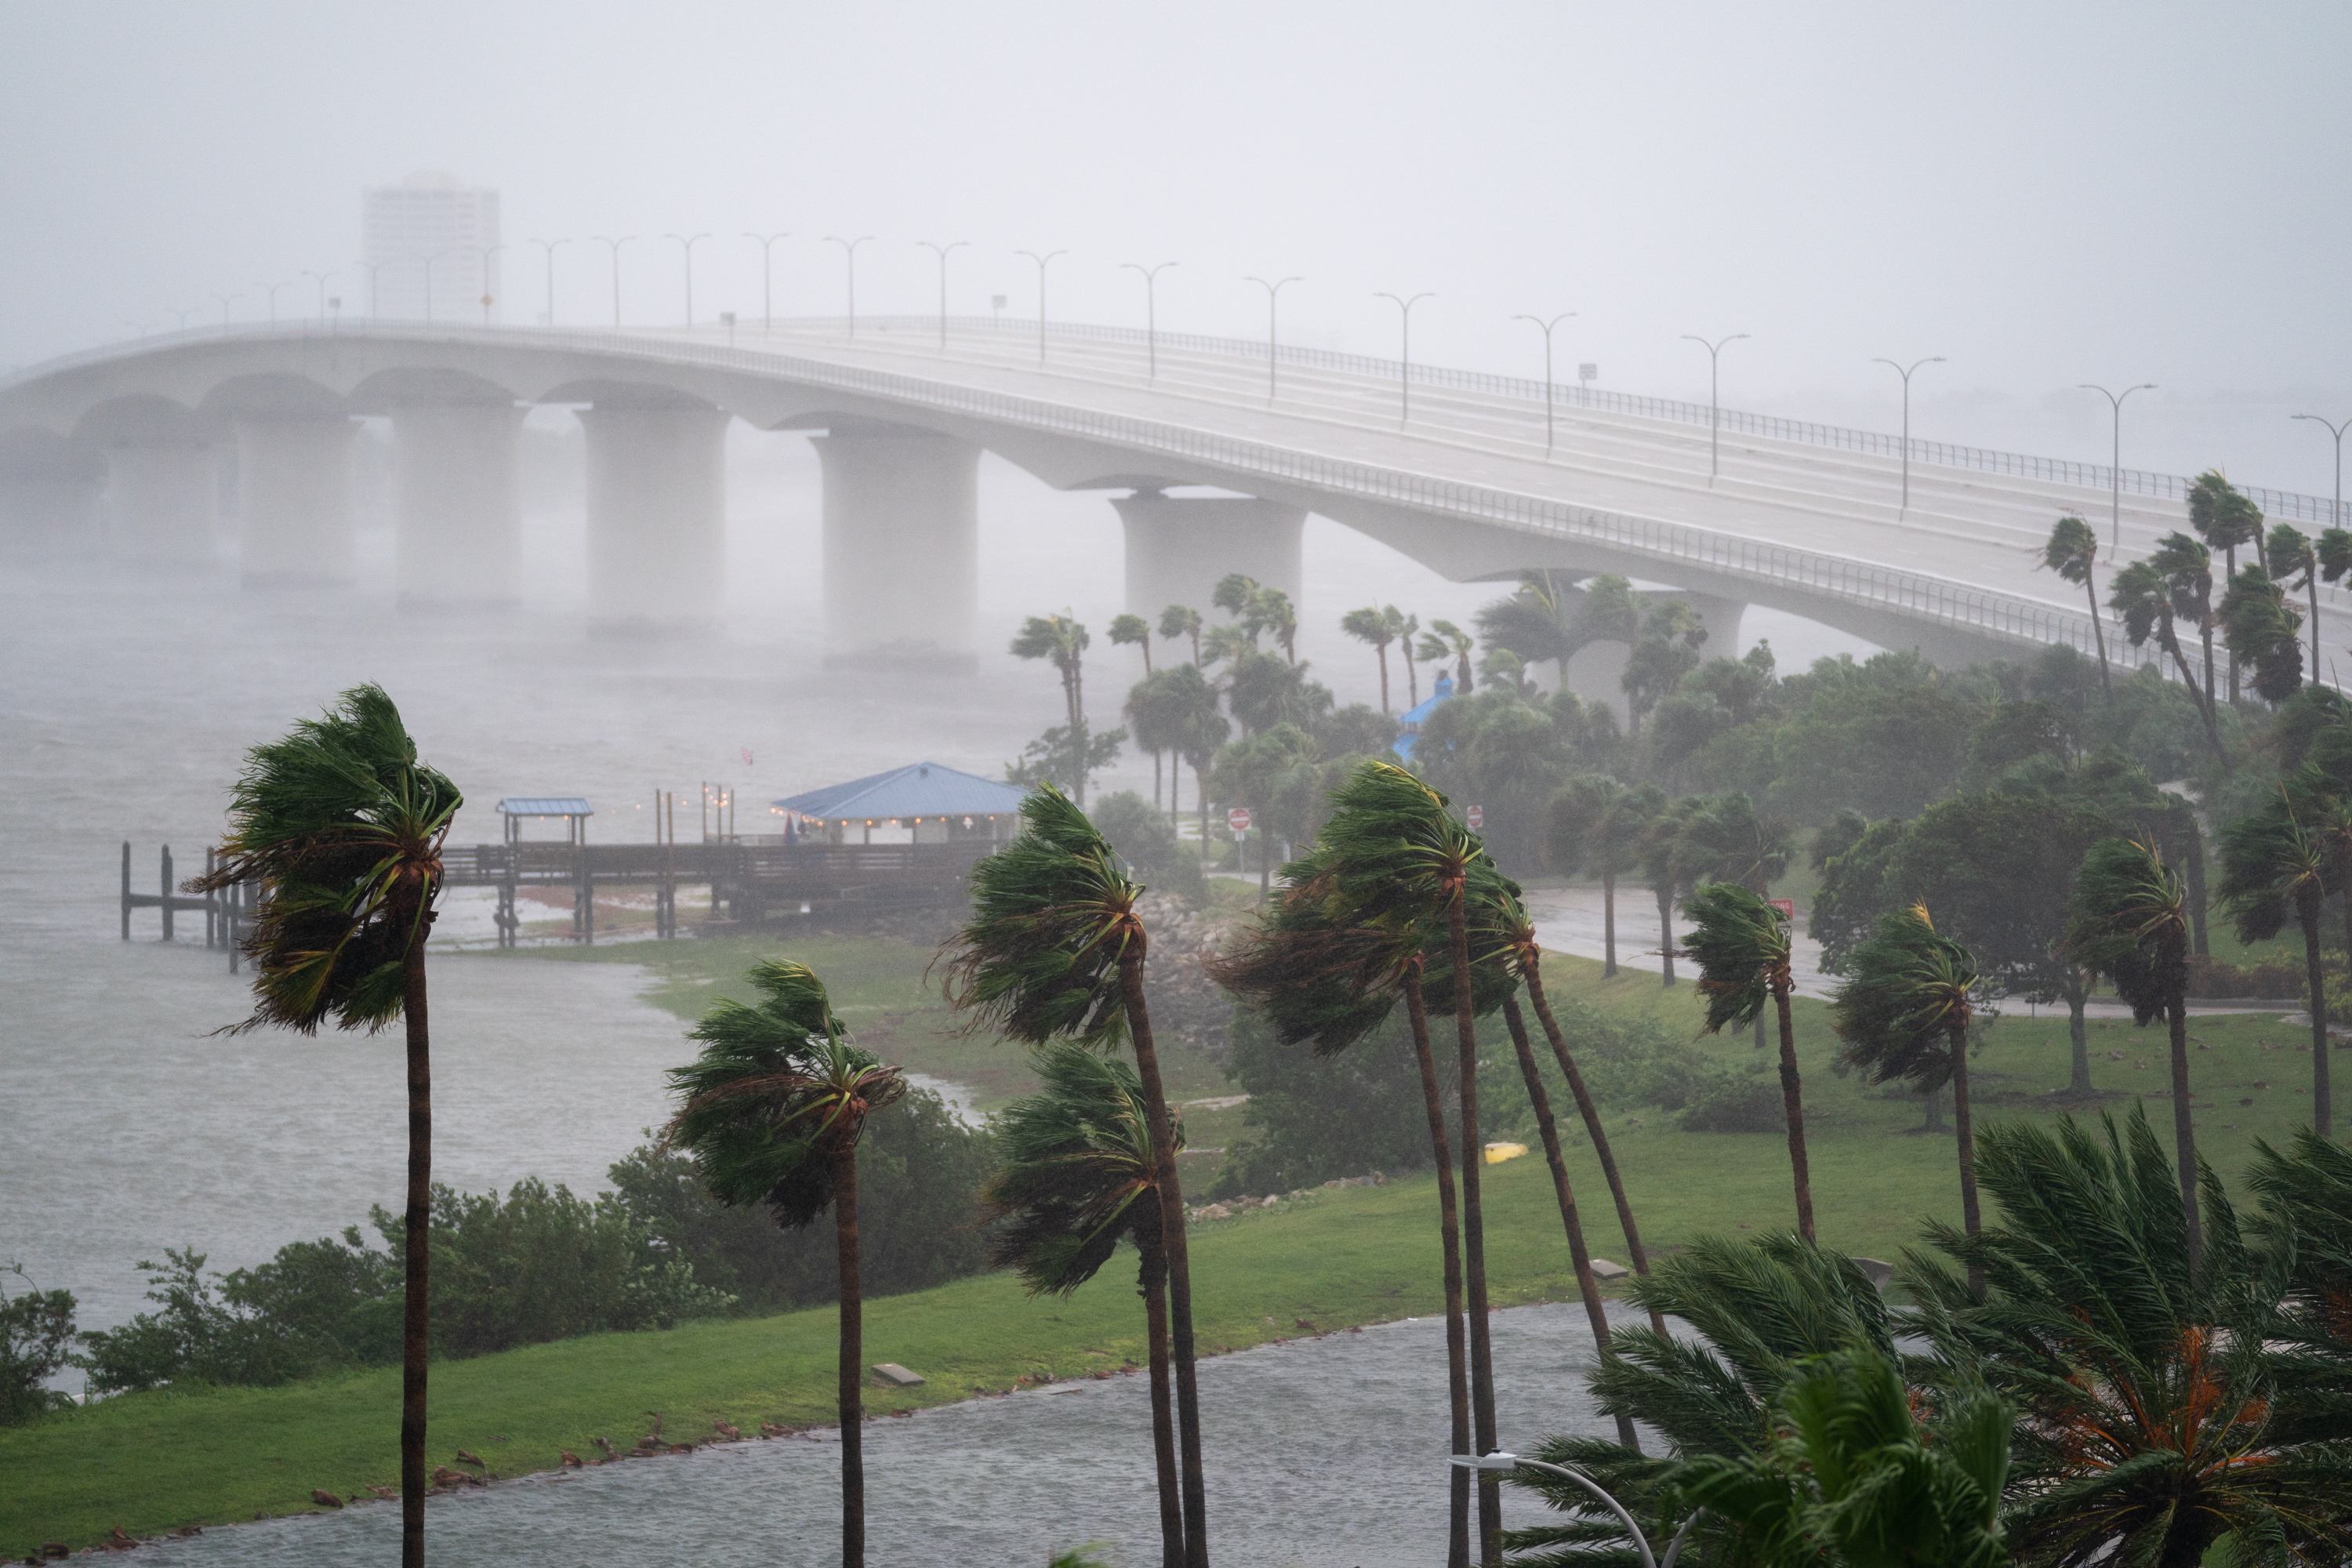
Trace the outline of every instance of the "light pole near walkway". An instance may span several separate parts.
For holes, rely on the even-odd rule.
[[[1267,290],[1269,309],[1268,353],[1268,405],[1275,403],[1276,393],[1276,368],[1278,362],[1278,345],[1276,329],[1276,306],[1280,289],[1292,282],[1304,280],[1302,277],[1291,276],[1272,282],[1253,275],[1244,280],[1258,283]]]
[[[240,292],[230,294],[216,294],[212,296],[221,306],[223,325],[228,324],[231,318],[230,308],[231,302],[242,297]]]
[[[936,242],[918,241],[919,247],[933,249],[938,258],[939,275],[939,347],[943,353],[947,345],[947,258],[952,250],[968,247],[971,242],[958,241],[942,245]]]
[[[480,257],[483,292],[480,299],[485,326],[489,324],[494,292],[490,285],[490,258],[506,247],[503,244],[488,247],[466,247]]]
[[[1620,1501],[1580,1470],[1497,1450],[1482,1456],[1456,1455],[1450,1458],[1454,1467],[1488,1472],[1507,1472],[1522,1468],[1539,1470],[1567,1479],[1589,1492],[1612,1512],[1630,1535],[1644,1568],[1674,1568],[1692,1528],[1706,1510],[1695,1510],[1673,1537],[1663,1563],[1654,1557],[1647,1536]]]
[[[745,231],[742,237],[752,238],[761,244],[763,256],[763,336],[771,332],[772,324],[772,247],[775,241],[789,237],[788,231],[767,235]]]
[[[2113,431],[2111,453],[2111,551],[2119,551],[2120,509],[2120,414],[2123,404],[2134,391],[2155,389],[2155,384],[2141,384],[2125,389],[2119,394],[2097,384],[2079,384],[2079,389],[2096,390],[2110,400],[2113,417]]]
[[[708,232],[690,236],[669,234],[665,237],[681,243],[683,254],[686,318],[686,326],[690,329],[694,319],[692,305],[692,247],[695,243],[711,237]]]
[[[1947,363],[1941,355],[1919,360],[1907,368],[1890,359],[1877,357],[1873,363],[1885,363],[1896,370],[1903,382],[1902,468],[1902,499],[1898,518],[1907,512],[1910,451],[1909,395],[1912,374],[1917,369],[1928,363]]]
[[[333,272],[322,272],[305,269],[301,276],[314,280],[317,286],[320,321],[324,321],[326,315],[325,282],[333,276]]]
[[[1401,405],[1400,428],[1403,428],[1409,421],[1410,397],[1410,310],[1420,300],[1434,296],[1432,291],[1423,291],[1405,300],[1393,293],[1377,292],[1375,297],[1387,299],[1399,305],[1401,312],[1401,361],[1400,387]]]
[[[592,237],[596,241],[608,245],[610,257],[613,308],[613,324],[616,329],[621,323],[621,298],[618,265],[619,249],[621,245],[635,238],[634,235],[613,237],[599,235]]]
[[[2342,527],[2342,463],[2343,439],[2346,430],[2352,427],[2352,418],[2340,423],[2332,423],[2322,416],[2306,414],[2299,414],[2290,417],[2319,423],[2331,433],[2335,442],[2335,489],[2330,519],[2332,526]]]
[[[259,283],[255,286],[265,290],[268,299],[268,321],[273,327],[276,322],[275,295],[278,289],[291,285],[289,280],[277,283]]]
[[[1719,355],[1721,349],[1730,342],[1747,339],[1750,334],[1738,333],[1711,343],[1704,338],[1690,334],[1682,334],[1685,340],[1699,342],[1710,354],[1710,485],[1719,473]]]
[[[1148,381],[1156,381],[1156,272],[1179,264],[1173,261],[1165,261],[1150,267],[1133,263],[1121,264],[1122,268],[1136,270],[1143,277],[1147,287],[1147,311]]]
[[[871,240],[871,235],[851,239],[844,239],[837,237],[825,237],[825,242],[838,244],[844,247],[846,268],[847,336],[854,341],[856,318],[855,310],[855,253],[857,247]]]
[[[1571,311],[1561,313],[1547,321],[1529,314],[1516,315],[1511,319],[1527,321],[1538,326],[1543,334],[1544,341],[1546,442],[1547,459],[1551,456],[1554,447],[1553,336],[1553,331],[1559,321],[1574,317],[1578,313]]]
[[[1041,364],[1046,361],[1046,275],[1048,263],[1068,251],[1060,249],[1042,256],[1029,250],[1020,250],[1015,253],[1037,263],[1040,273],[1038,334],[1038,358]]]
[[[553,275],[553,257],[556,248],[572,241],[566,238],[551,240],[533,238],[527,242],[542,247],[545,270],[546,324],[551,327],[555,324]]]

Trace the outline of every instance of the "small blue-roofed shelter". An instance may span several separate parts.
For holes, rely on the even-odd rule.
[[[1397,740],[1391,743],[1391,750],[1402,759],[1410,760],[1423,724],[1436,709],[1454,696],[1454,685],[1450,677],[1441,674],[1436,678],[1431,697],[1410,710],[1400,718],[1401,732]]]
[[[549,796],[545,797],[506,797],[499,800],[496,808],[504,820],[504,841],[511,845],[522,842],[522,825],[526,820],[561,818],[565,822],[565,844],[578,847],[586,843],[588,819],[594,814],[589,802],[583,797]]]
[[[906,830],[909,843],[925,844],[992,842],[1014,837],[1024,792],[1019,787],[925,761],[774,801],[772,808],[786,818],[788,843],[872,844],[876,828]]]

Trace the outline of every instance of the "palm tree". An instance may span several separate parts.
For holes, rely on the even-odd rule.
[[[2158,647],[2169,655],[2197,705],[2216,755],[2223,755],[2217,720],[2205,688],[2200,687],[2178,637],[2175,597],[2166,579],[2152,560],[2129,563],[2111,575],[2109,603],[2117,615],[2126,640],[2136,648],[2154,638]]]
[[[2333,857],[2320,837],[2305,829],[2294,793],[2284,782],[2277,795],[2258,810],[2231,824],[2221,834],[2223,876],[2220,891],[2223,906],[2232,914],[2242,942],[2269,941],[2282,931],[2290,910],[2301,928],[2306,954],[2306,980],[2313,1043],[2313,1126],[2322,1139],[2332,1136],[2332,1092],[2320,922],[2325,900],[2332,889]]]
[[[1203,712],[1223,720],[1216,712],[1217,696],[1195,665],[1181,664],[1156,671],[1131,689],[1122,710],[1137,745],[1152,752],[1155,769],[1155,805],[1160,799],[1160,761],[1162,752],[1173,752],[1181,763],[1185,752],[1185,741]],[[1167,805],[1172,818],[1176,815],[1179,775],[1171,767]]]
[[[1700,648],[1709,635],[1696,615],[1684,602],[1670,600],[1650,605],[1639,635],[1633,639],[1621,686],[1628,700],[1628,736],[1637,736],[1643,717],[1678,688],[1683,679],[1700,665]]]
[[[1197,667],[1201,660],[1201,639],[1202,618],[1197,610],[1181,605],[1171,604],[1163,609],[1158,627],[1159,634],[1163,639],[1171,640],[1181,637],[1190,638],[1193,664]]]
[[[1115,646],[1138,646],[1143,658],[1147,679],[1152,672],[1150,641],[1151,631],[1150,624],[1139,615],[1122,614],[1114,617],[1108,627],[1107,637]]]
[[[1311,736],[1293,724],[1282,723],[1223,747],[1215,754],[1213,775],[1218,797],[1247,806],[1252,811],[1260,843],[1261,900],[1271,896],[1275,830],[1272,807],[1282,795],[1306,784],[1319,752]]]
[[[1382,609],[1382,617],[1398,645],[1407,669],[1409,687],[1409,709],[1419,705],[1414,639],[1420,629],[1418,615],[1407,616],[1391,605]]]
[[[1905,1281],[1923,1305],[1918,1324],[1956,1376],[1981,1381],[2017,1403],[2021,1415],[2011,1436],[2010,1548],[2025,1563],[2199,1564],[2232,1537],[2234,1561],[2342,1563],[2352,1551],[2352,1467],[2340,1412],[2319,1425],[2298,1420],[2297,1384],[2309,1363],[2277,1307],[2277,1289],[2242,1247],[2240,1222],[2217,1182],[2207,1183],[2218,1266],[2208,1269],[2168,1189],[2166,1154],[2138,1106],[2120,1126],[2108,1115],[2094,1129],[2065,1116],[2052,1129],[2022,1118],[1987,1128],[1979,1163],[2001,1219],[1973,1239],[1938,1229],[1936,1249],[1980,1268],[1993,1287],[1983,1302],[1921,1254],[1907,1255]],[[2327,1216],[2326,1231],[2342,1236],[2341,1210]]]
[[[1480,661],[1479,671],[1489,689],[1505,689],[1522,701],[1529,700],[1537,691],[1527,673],[1527,660],[1512,648],[1490,645],[1489,650]]]
[[[2236,550],[2242,545],[2260,545],[2263,541],[2263,515],[2248,497],[2234,488],[2219,470],[2208,470],[2191,483],[2187,498],[2190,525],[2208,548],[2223,552],[2225,567],[2223,582],[2232,582],[2237,574]],[[2240,697],[2238,670],[2233,650],[2228,679],[2228,698],[2233,704]]]
[[[1241,573],[1229,573],[1220,579],[1212,593],[1212,607],[1223,610],[1237,621],[1247,623],[1252,604],[1261,586],[1255,579]],[[1258,626],[1250,628],[1253,645]]]
[[[1037,1094],[1013,1101],[992,1122],[1002,1164],[982,1193],[982,1206],[1000,1225],[989,1247],[992,1267],[1014,1267],[1033,1294],[1069,1295],[1108,1264],[1121,1239],[1132,1241],[1140,1256],[1139,1287],[1145,1302],[1153,1435],[1163,1540],[1163,1568],[1182,1568],[1187,1557],[1171,1388],[1163,1205],[1147,1102],[1139,1079],[1124,1062],[1097,1056],[1065,1039],[1040,1046],[1034,1058],[1042,1086]],[[1181,1122],[1171,1135],[1180,1152],[1183,1142]]]
[[[722,1000],[689,1035],[705,1044],[697,1061],[668,1075],[681,1106],[663,1132],[665,1145],[691,1152],[703,1186],[724,1206],[750,1208],[763,1204],[782,1228],[803,1229],[830,1206],[835,1215],[839,1285],[836,1401],[842,1444],[843,1561],[845,1568],[864,1563],[862,1300],[857,1208],[856,1151],[869,1115],[900,1100],[907,1087],[898,1071],[852,1044],[820,981],[806,965],[769,960],[749,976],[762,999],[754,1005]]]
[[[1881,916],[1874,935],[1855,947],[1832,1003],[1833,1027],[1844,1045],[1843,1059],[1867,1071],[1873,1084],[1901,1078],[1930,1094],[1948,1083],[1953,1089],[1964,1232],[1972,1236],[1981,1230],[1967,1059],[1968,1032],[1974,1015],[1971,994],[1979,982],[1976,962],[1969,950],[1936,930],[1927,907],[1916,904]],[[1983,1281],[1976,1278],[1971,1287],[1980,1294]]]
[[[1676,897],[1695,881],[1685,858],[1683,830],[1692,816],[1705,805],[1697,796],[1685,796],[1668,804],[1661,804],[1648,816],[1643,827],[1639,851],[1639,866],[1656,902],[1661,929],[1662,987],[1670,988],[1675,984],[1674,961],[1678,954],[1672,922]]]
[[[1067,614],[1028,617],[1009,647],[1013,657],[1024,659],[1046,658],[1052,662],[1060,676],[1066,698],[1066,722],[1074,726],[1083,724],[1083,655],[1091,639],[1087,628]]]
[[[1607,774],[1589,773],[1570,778],[1552,797],[1547,812],[1546,861],[1556,873],[1570,877],[1585,868],[1601,878],[1604,899],[1604,978],[1617,975],[1614,895],[1617,878],[1639,868],[1641,847],[1650,820],[1664,805],[1664,794],[1654,785],[1624,786]]]
[[[2208,548],[2198,541],[2177,531],[2160,538],[2146,563],[2165,584],[2176,621],[2186,620],[2197,628],[2202,647],[2203,699],[2210,710],[2216,702],[2213,637],[2216,624],[2211,555]]]
[[[1340,627],[1343,633],[1374,647],[1379,660],[1381,711],[1385,715],[1391,709],[1386,650],[1398,635],[1389,617],[1395,613],[1392,605],[1386,613],[1377,607],[1369,606],[1349,612],[1341,617]]]
[[[1700,888],[1685,900],[1684,911],[1696,928],[1685,952],[1698,967],[1697,992],[1706,1005],[1705,1033],[1717,1033],[1727,1025],[1750,1025],[1769,1001],[1777,1010],[1780,1039],[1780,1069],[1800,1233],[1809,1243],[1815,1239],[1801,1082],[1793,1039],[1790,927],[1778,911],[1757,894],[1733,882],[1714,882]]]
[[[1454,693],[1457,697],[1469,694],[1473,687],[1470,654],[1475,640],[1448,620],[1433,619],[1428,631],[1420,637],[1417,651],[1419,658],[1442,665],[1450,658],[1455,664]]]
[[[2169,1023],[2172,1094],[2179,1188],[2191,1267],[2201,1267],[2202,1243],[2198,1200],[2198,1166],[2192,1120],[2185,1005],[2189,933],[2181,879],[2166,865],[2153,842],[2113,837],[2094,846],[2077,874],[2065,946],[2077,963],[2113,981],[2119,998],[2131,1006],[2138,1027],[2162,1016]]]
[[[1482,607],[1475,616],[1480,635],[1490,647],[1502,647],[1516,650],[1525,664],[1553,660],[1560,687],[1566,689],[1565,666],[1580,646],[1570,624],[1564,575],[1547,569],[1521,572],[1519,584],[1510,595]]]
[[[2065,581],[2083,587],[2088,599],[2102,679],[2103,692],[2112,704],[2113,692],[2104,637],[2104,626],[2093,574],[2098,549],[2095,530],[2082,517],[2070,513],[2056,520],[2042,552],[2042,566],[2056,573]]]
[[[971,917],[943,947],[950,1006],[971,1015],[971,1024],[1035,1045],[1061,1037],[1097,1049],[1126,1039],[1133,1050],[1160,1182],[1177,1398],[1186,1551],[1190,1568],[1206,1568],[1206,1522],[1190,1273],[1173,1118],[1166,1100],[1143,987],[1148,940],[1135,903],[1145,890],[1080,809],[1049,784],[1034,790],[1022,806],[1023,831],[1010,847],[978,862],[971,876]]]
[[[2318,632],[2319,610],[2316,590],[2323,577],[2331,582],[2341,576],[2345,565],[2352,565],[2352,534],[2341,530],[2327,530],[2328,534],[2344,534],[2343,542],[2331,551],[2342,563],[2331,575],[2321,547],[2328,542],[2325,533],[2317,542],[2284,522],[2273,525],[2265,541],[2263,553],[2270,575],[2282,583],[2292,577],[2299,579],[2285,585],[2303,590],[2308,595],[2312,664],[2309,680],[2315,686],[2322,681]]]
[[[2259,562],[2251,562],[2231,579],[2216,613],[2231,658],[2233,679],[2232,700],[2238,700],[2233,680],[2242,663],[2252,667],[2254,690],[2273,706],[2291,697],[2303,682],[2303,663],[2299,639],[2301,613],[2286,602],[2284,591]]]
[[[404,1262],[401,1442],[404,1568],[422,1568],[424,1553],[431,1189],[431,1106],[425,947],[440,885],[442,844],[464,801],[451,780],[421,763],[394,701],[371,683],[349,689],[318,720],[299,721],[285,738],[252,747],[230,800],[228,833],[214,871],[189,885],[208,894],[240,883],[263,889],[244,949],[254,963],[255,1012],[230,1034],[268,1026],[312,1035],[322,1023],[374,1032],[400,1017],[405,1024],[409,1140],[406,1200],[402,1240]]]
[[[1298,626],[1297,611],[1286,593],[1277,589],[1261,588],[1253,595],[1247,618],[1272,634],[1283,650],[1287,662],[1297,667],[1296,641]]]

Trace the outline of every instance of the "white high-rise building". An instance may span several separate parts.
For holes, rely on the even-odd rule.
[[[363,193],[362,250],[372,279],[373,299],[363,294],[358,305],[375,316],[470,323],[499,320],[500,312],[499,197],[495,190],[467,186],[448,173],[412,173],[397,185],[368,189]]]

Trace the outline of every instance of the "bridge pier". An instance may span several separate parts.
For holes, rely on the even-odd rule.
[[[725,545],[724,437],[731,415],[705,407],[598,406],[578,414],[586,437],[586,500],[589,627],[593,635],[697,631],[716,625],[722,616]]]
[[[104,464],[93,455],[62,442],[27,441],[0,447],[0,550],[18,559],[69,558],[98,553],[101,547]]]
[[[241,416],[237,420],[240,575],[247,587],[347,585],[356,580],[356,535],[351,492],[351,454],[357,426],[343,415],[307,416]]]
[[[1123,523],[1125,541],[1125,600],[1127,609],[1154,623],[1166,606],[1179,603],[1207,614],[1215,584],[1225,575],[1238,572],[1298,600],[1301,594],[1301,548],[1305,509],[1255,498],[1176,498],[1156,489],[1139,489],[1130,496],[1111,500]]]
[[[217,452],[200,442],[111,445],[108,449],[106,500],[109,554],[140,565],[207,567],[215,560],[215,523],[217,510],[219,468]]]
[[[397,504],[395,579],[399,602],[405,607],[512,605],[520,600],[520,516],[516,438],[526,411],[509,403],[410,406],[394,411]]]
[[[898,426],[837,426],[814,441],[822,466],[824,594],[830,663],[891,664],[969,670],[976,667],[978,584],[977,467],[982,449],[972,443],[927,431]]]

